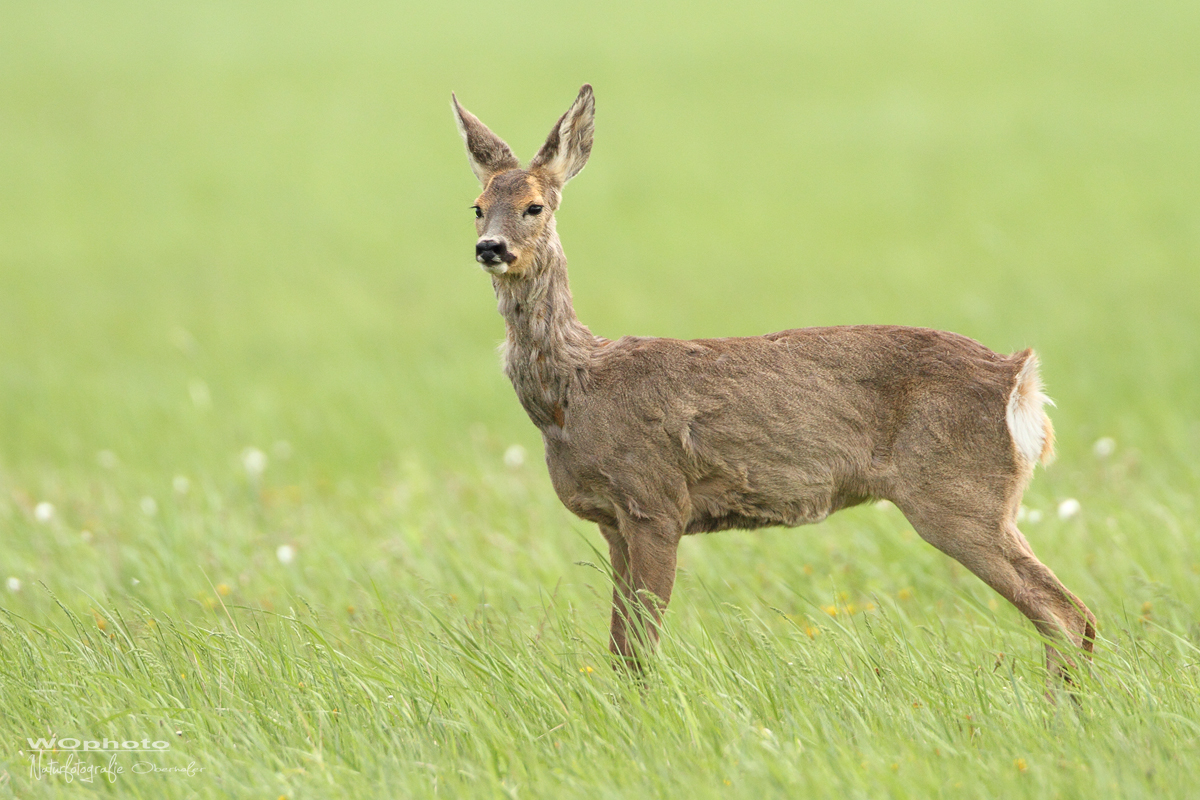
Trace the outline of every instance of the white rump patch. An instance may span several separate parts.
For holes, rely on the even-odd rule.
[[[1052,455],[1052,429],[1043,408],[1044,404],[1055,405],[1043,392],[1036,354],[1031,353],[1022,367],[1008,401],[1006,412],[1006,421],[1018,453],[1031,465],[1041,461],[1048,462]]]

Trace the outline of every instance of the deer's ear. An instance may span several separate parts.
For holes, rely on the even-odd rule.
[[[593,142],[595,103],[592,86],[585,84],[572,105],[552,129],[546,141],[530,164],[530,171],[539,173],[560,188],[583,168],[590,154]]]
[[[519,167],[519,162],[507,144],[492,132],[476,117],[459,104],[456,98],[452,93],[452,105],[458,129],[464,141],[471,168],[482,185],[486,186],[491,177],[499,173]]]

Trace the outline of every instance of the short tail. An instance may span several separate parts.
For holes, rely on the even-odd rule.
[[[1031,467],[1037,463],[1048,464],[1054,459],[1054,433],[1052,424],[1044,409],[1044,404],[1055,405],[1043,392],[1037,355],[1031,350],[1027,350],[1013,357],[1025,359],[1009,397],[1006,410],[1006,420],[1017,454]]]

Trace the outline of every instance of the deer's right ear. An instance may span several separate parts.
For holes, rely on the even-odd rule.
[[[458,129],[464,141],[471,168],[480,182],[485,187],[492,176],[505,171],[519,167],[519,162],[507,144],[487,128],[479,119],[462,107],[452,92],[452,105]]]

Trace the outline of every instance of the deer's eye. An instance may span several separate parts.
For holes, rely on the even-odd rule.
[[[525,214],[535,216],[540,214],[544,210],[542,205],[533,204],[527,208]]]
[[[475,213],[475,217],[478,219],[483,217],[482,209],[477,204],[471,207]]]

